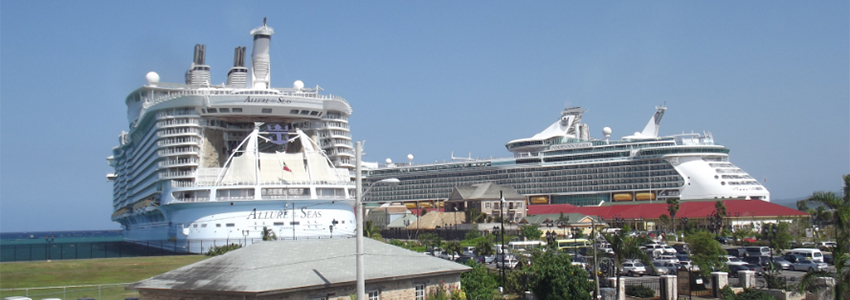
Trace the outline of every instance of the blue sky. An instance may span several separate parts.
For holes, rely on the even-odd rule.
[[[0,1],[0,231],[118,229],[111,219],[112,186],[104,177],[112,171],[105,159],[127,125],[124,97],[143,84],[146,72],[157,71],[164,82],[182,82],[196,43],[205,44],[214,83],[224,82],[235,46],[251,46],[250,30],[260,25],[264,16],[275,30],[271,52],[273,86],[287,87],[296,79],[346,98],[355,109],[350,121],[354,140],[366,140],[364,161],[403,160],[412,153],[417,163],[444,161],[451,156],[506,157],[505,142],[533,135],[553,123],[566,106],[582,106],[593,137],[602,138],[601,129],[609,125],[617,138],[641,130],[658,105],[668,105],[660,133],[665,134],[710,131],[717,142],[731,149],[731,161],[765,183],[774,200],[798,199],[820,190],[840,191],[842,174],[850,173],[850,27],[848,1],[719,1],[533,1],[280,1],[4,1]]]

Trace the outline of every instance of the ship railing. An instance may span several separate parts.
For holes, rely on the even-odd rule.
[[[343,186],[352,187],[356,184],[351,181],[289,181],[261,182],[258,184],[254,182],[222,182],[218,184],[214,182],[184,182],[171,180],[171,188],[211,187],[223,187],[246,186],[255,186],[257,185],[265,187],[269,187],[276,186],[285,188],[286,187],[292,187],[296,186],[300,187],[317,186]]]
[[[323,95],[316,92],[310,93],[273,88],[276,93],[268,93],[268,91],[219,89],[218,87],[211,86],[210,88],[197,89],[193,88],[175,91],[152,91],[153,96],[145,95],[143,108],[146,109],[157,104],[186,96],[230,95],[279,95],[303,98],[309,98],[321,100],[334,100],[343,102],[350,105],[343,97],[330,94]]]
[[[173,198],[173,202],[189,203],[200,202],[206,202],[210,201],[210,197],[183,197],[179,198]]]
[[[162,179],[178,177],[193,177],[197,174],[193,171],[175,171],[173,172],[160,172],[159,174],[159,178]]]

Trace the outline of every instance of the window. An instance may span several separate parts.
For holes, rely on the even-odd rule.
[[[215,227],[220,228],[221,226],[221,224],[219,223],[215,225],[217,226]]]
[[[211,113],[215,113],[218,111],[214,108],[211,108],[206,110],[208,111],[206,112]]]
[[[368,300],[380,300],[380,291],[378,290],[372,290],[367,293],[368,295]]]
[[[220,112],[225,113],[229,113],[230,111],[230,109],[228,108],[220,108]]]
[[[242,108],[234,108],[231,110],[235,113],[237,112],[241,113],[242,112]]]
[[[290,114],[297,114],[300,112],[298,111],[300,110],[294,109],[290,111]]]
[[[270,108],[263,108],[262,111],[262,113],[268,114],[272,113],[272,109]]]
[[[415,285],[415,300],[425,300],[425,285],[423,284],[419,284]]]
[[[235,223],[226,223],[226,227],[235,227]]]

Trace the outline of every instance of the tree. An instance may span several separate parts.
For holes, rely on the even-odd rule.
[[[365,237],[376,238],[380,239],[381,237],[381,230],[382,229],[377,226],[371,221],[366,221],[364,227],[363,234]]]
[[[591,299],[591,294],[595,287],[591,281],[587,280],[588,274],[579,266],[572,265],[569,256],[557,251],[543,251],[535,250],[532,257],[534,262],[530,267],[530,275],[529,286],[539,299],[545,300],[554,299]]]
[[[479,231],[477,230],[469,230],[465,235],[465,240],[474,240],[481,237],[481,235]]]
[[[486,239],[480,239],[475,245],[475,251],[477,255],[482,256],[488,256],[493,255],[495,254],[495,250],[493,249],[493,245],[492,241],[488,238],[484,238]]]
[[[445,251],[450,254],[455,254],[455,253],[459,254],[462,252],[462,248],[459,242],[457,241],[448,241],[447,243],[446,241]]]
[[[263,227],[262,238],[263,241],[271,241],[276,240],[278,239],[276,235],[272,229],[265,227]]]
[[[663,214],[662,213],[659,217],[659,221],[662,225],[666,227],[669,226],[671,220],[667,215]]]
[[[561,212],[559,218],[555,221],[556,225],[560,228],[563,228],[569,225],[570,218],[567,216],[565,216],[563,212]]]
[[[679,199],[677,198],[668,198],[666,202],[667,204],[667,211],[669,212],[671,224],[673,224],[674,233],[675,231],[675,217],[677,213],[680,208]]]
[[[486,266],[474,260],[468,260],[465,265],[472,267],[472,270],[461,274],[461,285],[466,294],[468,300],[492,300],[498,284],[494,277],[489,273]]]
[[[743,245],[744,239],[745,239],[749,238],[755,235],[755,232],[749,227],[740,227],[735,230],[732,234],[733,237],[740,242],[741,247],[745,246]]]
[[[832,220],[834,224],[836,232],[836,240],[837,246],[832,249],[835,263],[835,272],[827,271],[821,271],[809,272],[803,276],[797,290],[802,291],[810,289],[815,290],[821,290],[828,289],[824,286],[825,280],[820,279],[820,277],[830,277],[834,280],[835,285],[831,292],[835,300],[844,299],[850,299],[850,267],[847,263],[850,258],[850,175],[843,175],[844,182],[843,193],[841,197],[832,192],[814,192],[812,196],[805,200],[805,204],[818,204],[823,206],[832,211]]]
[[[539,240],[541,236],[543,233],[536,224],[530,224],[526,225],[523,225],[519,226],[520,231],[522,235],[531,240]]]
[[[422,244],[426,245],[426,251],[428,247],[428,246],[433,247],[440,247],[441,243],[441,239],[440,238],[437,234],[431,233],[424,233],[419,235],[418,239]]]
[[[619,292],[620,272],[622,269],[622,263],[628,258],[632,259],[636,258],[639,259],[647,265],[651,265],[647,254],[640,249],[640,246],[648,241],[646,237],[635,236],[637,237],[628,236],[625,229],[616,234],[609,234],[601,233],[603,237],[611,246],[611,248],[614,253],[614,263],[616,268],[617,284],[617,289]]]
[[[485,215],[475,208],[468,208],[465,212],[464,211],[467,222],[474,223],[480,223],[484,221]]]
[[[719,242],[715,240],[713,235],[706,231],[698,231],[685,237],[685,241],[691,250],[691,257],[694,265],[699,266],[699,271],[704,277],[708,277],[712,270],[719,270],[727,268],[722,258],[728,254],[726,252],[721,246]]]

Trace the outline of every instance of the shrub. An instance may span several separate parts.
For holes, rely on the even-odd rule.
[[[627,295],[640,298],[649,298],[654,297],[655,293],[654,290],[648,287],[640,285],[633,285],[631,286],[626,286],[625,291]]]
[[[228,252],[234,250],[241,248],[241,245],[233,243],[230,244],[221,246],[216,246],[209,249],[205,254],[205,255],[210,256],[215,256],[223,254]]]

